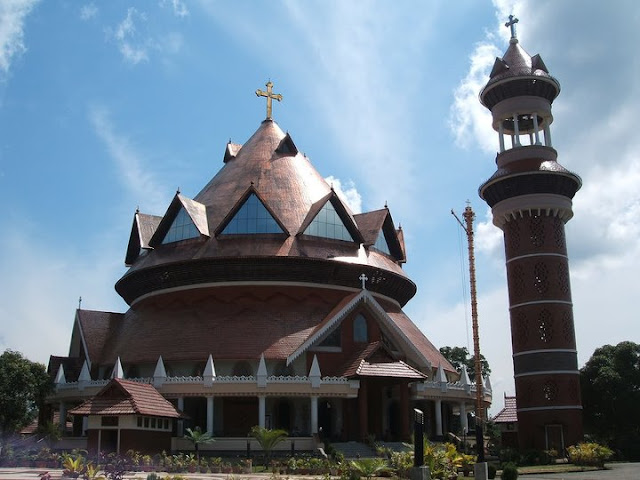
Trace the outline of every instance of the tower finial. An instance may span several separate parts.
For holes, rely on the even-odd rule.
[[[509,15],[509,21],[504,26],[510,28],[511,32],[511,41],[513,42],[517,42],[516,28],[515,25],[520,20],[513,15]]]
[[[273,84],[269,78],[269,80],[266,85],[268,91],[264,91],[259,89],[255,92],[257,96],[262,97],[267,97],[267,116],[266,118],[270,120],[272,117],[272,100],[274,99],[278,101],[282,101],[282,95],[273,93]]]

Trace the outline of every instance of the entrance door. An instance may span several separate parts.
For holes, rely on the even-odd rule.
[[[546,449],[549,450],[554,449],[560,454],[564,453],[564,444],[563,425],[545,425],[545,439]]]
[[[111,429],[107,430],[102,429],[100,436],[100,444],[99,451],[106,453],[117,453],[118,445],[118,430]]]
[[[258,424],[258,397],[228,397],[223,399],[224,425],[224,436],[237,436],[246,437],[253,426]]]

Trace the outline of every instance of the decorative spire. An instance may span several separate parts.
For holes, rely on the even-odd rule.
[[[283,98],[281,94],[273,94],[273,83],[269,80],[266,84],[267,90],[266,92],[259,89],[255,92],[257,96],[262,97],[267,97],[267,108],[266,112],[267,114],[266,118],[271,120],[272,116],[272,100],[274,99],[280,102]]]
[[[510,42],[512,43],[516,43],[518,42],[516,32],[516,28],[515,26],[519,21],[520,20],[513,15],[509,15],[509,21],[504,26],[510,28],[511,32],[511,37]]]
[[[321,376],[321,372],[319,367],[319,363],[316,355],[314,354],[311,367],[309,373],[309,379],[311,380],[312,388],[319,388],[320,384]]]
[[[123,370],[120,358],[118,355],[111,377],[112,379],[117,378],[115,379],[120,379],[124,378]]]

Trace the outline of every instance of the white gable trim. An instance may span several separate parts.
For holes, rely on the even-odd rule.
[[[80,340],[82,343],[85,354],[85,360],[88,364],[88,369],[91,370],[91,359],[89,355],[89,352],[80,320],[79,315],[80,310],[78,309],[75,316],[75,324],[77,325],[80,336]]]
[[[413,344],[406,335],[384,310],[368,290],[363,290],[356,296],[320,329],[311,336],[287,358],[287,366],[317,342],[338,323],[339,323],[360,304],[366,304],[370,306],[373,314],[386,326],[394,332],[404,344],[409,349],[430,369],[431,365],[427,359]]]

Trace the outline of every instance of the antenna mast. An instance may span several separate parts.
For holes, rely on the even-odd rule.
[[[483,397],[483,389],[480,353],[478,320],[477,305],[477,296],[475,266],[473,221],[475,216],[470,204],[468,200],[463,215],[465,222],[464,224],[451,209],[451,212],[466,233],[468,245],[469,271],[470,283],[471,309],[474,352],[474,360],[476,391],[476,442],[479,462],[484,462],[484,451],[483,430],[484,412],[482,399]]]

